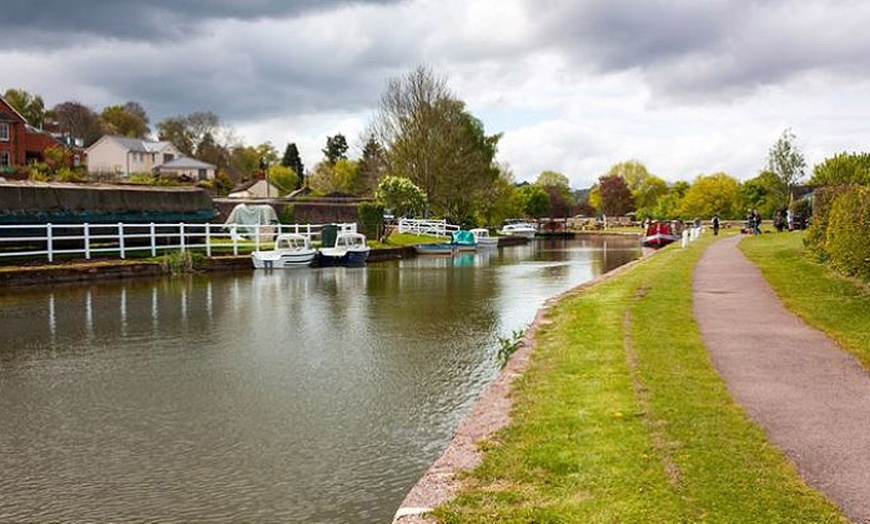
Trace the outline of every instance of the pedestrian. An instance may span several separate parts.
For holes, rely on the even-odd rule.
[[[711,220],[713,231],[714,236],[717,236],[719,232],[720,226],[720,220],[718,216],[719,215],[714,215]]]
[[[762,234],[760,228],[762,219],[761,219],[760,215],[756,209],[752,209],[751,214],[751,224],[753,228],[753,234],[756,235]]]

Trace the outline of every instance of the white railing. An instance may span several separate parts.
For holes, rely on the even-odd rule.
[[[178,250],[202,250],[208,257],[217,252],[238,255],[240,251],[258,251],[263,247],[271,246],[276,235],[283,233],[295,233],[304,235],[312,239],[320,239],[325,225],[320,224],[264,225],[166,223],[66,224],[49,224],[34,225],[0,225],[0,260],[11,257],[34,258],[46,258],[51,263],[58,255],[69,255],[73,258],[82,257],[89,260],[95,256],[127,258],[129,254],[145,252],[145,256],[157,257],[158,252]],[[357,232],[356,223],[337,224],[339,232]]]
[[[449,236],[454,232],[459,230],[460,226],[448,224],[446,220],[423,220],[403,218],[399,220],[398,229],[398,233],[408,233],[422,235],[432,235]]]

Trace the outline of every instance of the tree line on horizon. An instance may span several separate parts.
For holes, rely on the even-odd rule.
[[[806,164],[790,130],[785,130],[769,151],[765,164],[756,177],[742,182],[724,172],[697,176],[692,182],[680,181],[669,184],[635,159],[617,163],[588,190],[573,189],[567,176],[551,170],[540,173],[533,183],[517,184],[509,165],[495,162],[500,134],[487,135],[483,124],[449,88],[445,79],[427,67],[422,66],[388,82],[374,118],[360,139],[362,155],[356,159],[348,158],[348,140],[340,133],[327,137],[322,158],[307,172],[295,143],[288,143],[282,156],[271,142],[250,146],[243,144],[214,112],[202,111],[166,118],[155,126],[156,139],[170,141],[184,154],[219,166],[215,192],[226,194],[234,184],[265,175],[284,195],[305,185],[315,195],[390,196],[391,207],[422,216],[445,218],[458,225],[495,225],[507,218],[524,216],[529,218],[635,214],[637,219],[689,219],[717,215],[725,219],[742,219],[749,208],[768,218],[793,203],[794,190],[805,177]],[[146,139],[152,135],[151,122],[141,103],[133,102],[109,106],[98,112],[72,100],[45,110],[42,98],[20,89],[8,89],[3,97],[32,124],[84,140],[85,148],[106,134]],[[870,181],[870,153],[840,153],[814,167],[810,185],[830,185],[857,178]],[[404,194],[419,205],[405,205],[397,195]],[[394,182],[396,178],[406,180],[414,187]]]

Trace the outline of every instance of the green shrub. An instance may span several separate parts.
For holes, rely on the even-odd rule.
[[[804,242],[806,247],[815,254],[821,260],[826,260],[828,257],[828,252],[826,246],[826,238],[829,221],[829,217],[834,200],[845,191],[849,188],[846,186],[831,186],[816,189],[813,194],[812,213],[812,223],[807,232]]]
[[[366,202],[358,204],[358,215],[362,233],[369,239],[375,240],[381,238],[383,226],[384,206],[381,204]]]
[[[281,211],[279,219],[282,224],[295,224],[295,204],[286,204]]]
[[[829,213],[826,233],[825,246],[831,266],[838,271],[849,276],[855,276],[865,280],[870,281],[870,225],[870,187],[850,187],[842,192],[833,202]]]

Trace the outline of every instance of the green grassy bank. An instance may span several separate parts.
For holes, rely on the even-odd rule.
[[[803,248],[804,233],[789,233],[750,238],[740,244],[743,252],[758,265],[767,280],[789,309],[795,312],[811,325],[825,332],[842,347],[857,357],[864,367],[870,369],[870,288],[867,284],[837,275],[827,266],[817,262]]]
[[[435,511],[443,522],[577,522],[588,523],[707,522],[760,523],[847,522],[832,504],[801,481],[793,467],[731,399],[721,379],[712,368],[692,316],[692,269],[712,237],[708,236],[684,250],[674,246],[585,292],[563,299],[548,315],[552,322],[538,330],[531,366],[515,384],[512,422],[487,446],[483,463],[465,478],[463,488],[456,499]]]

